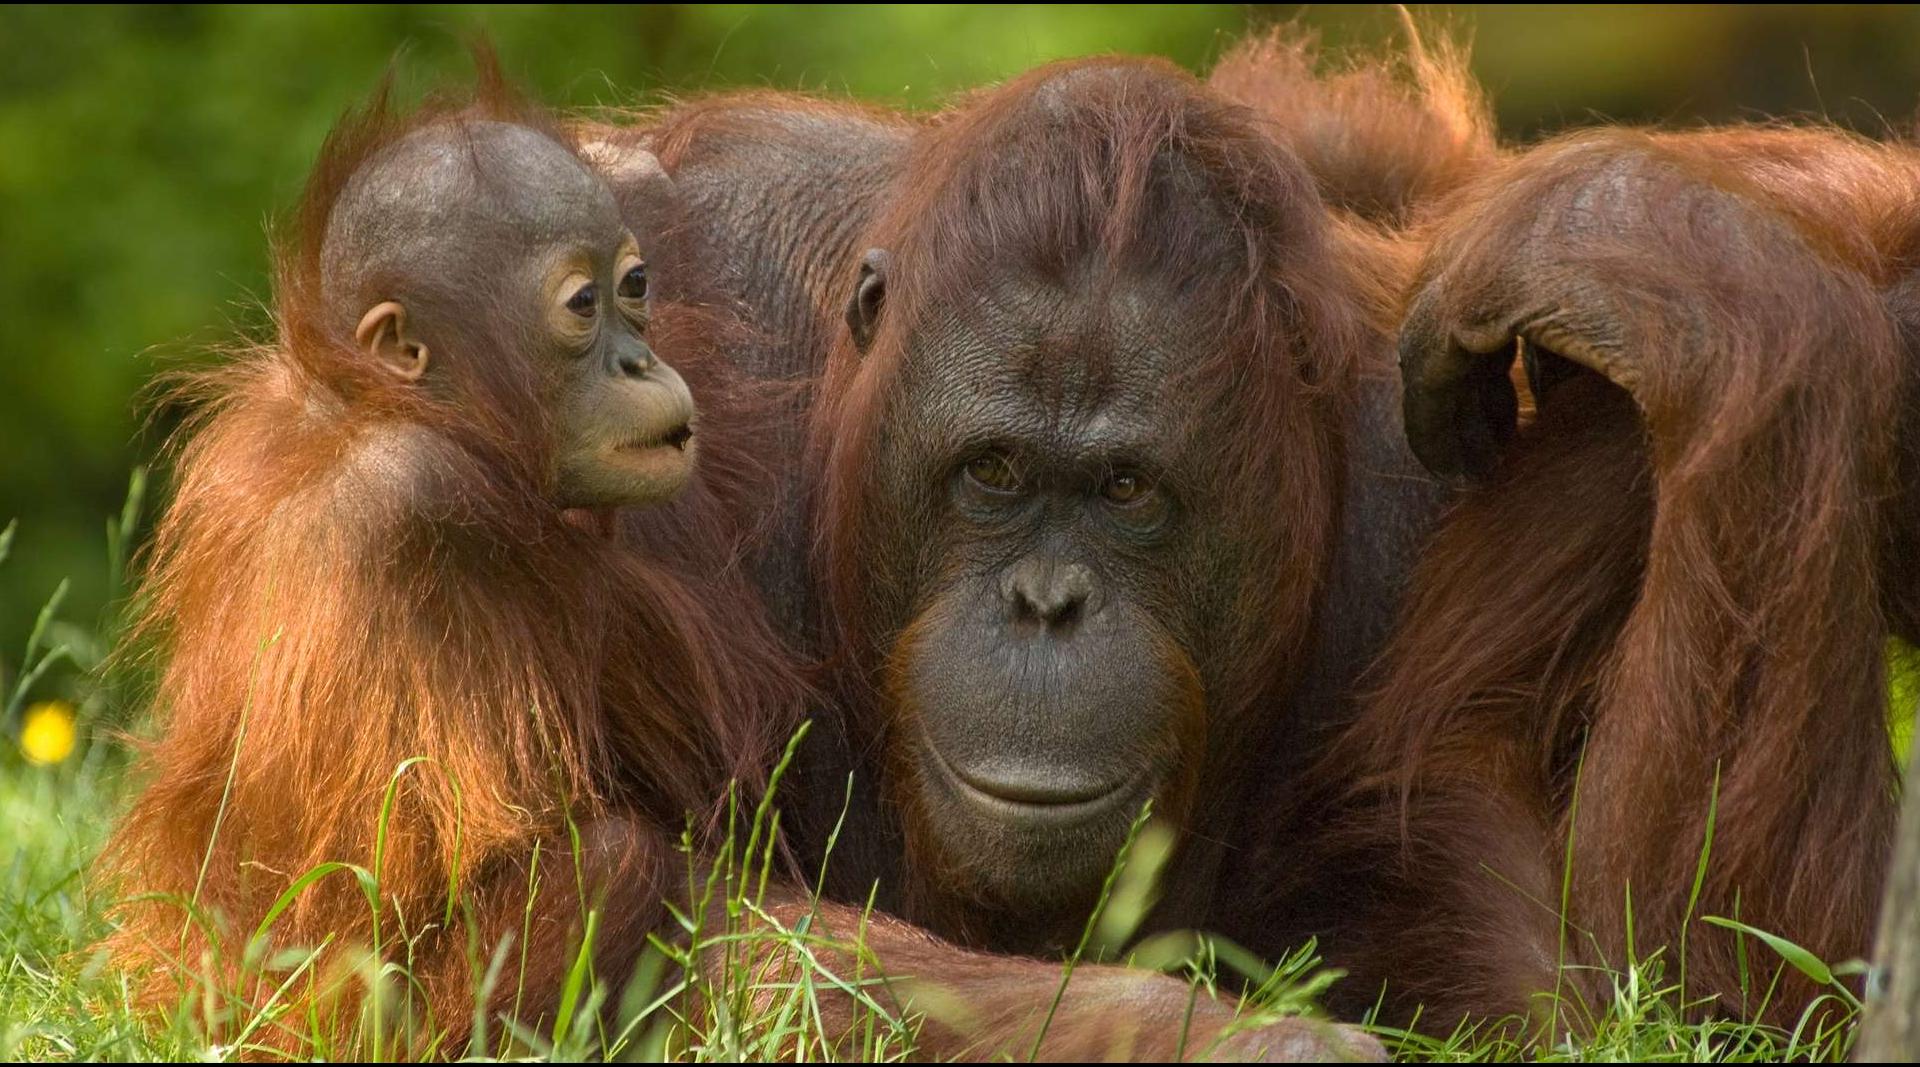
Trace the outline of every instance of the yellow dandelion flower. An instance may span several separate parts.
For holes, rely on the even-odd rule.
[[[73,706],[63,701],[48,701],[31,705],[26,709],[21,728],[20,745],[25,758],[32,763],[42,765],[58,764],[68,758],[75,748],[76,732]]]

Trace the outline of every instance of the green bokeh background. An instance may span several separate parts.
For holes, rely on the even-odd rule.
[[[263,321],[267,221],[288,207],[330,122],[369,91],[398,51],[402,85],[413,92],[468,74],[464,41],[479,32],[493,40],[509,72],[544,101],[564,107],[627,104],[662,89],[688,93],[751,84],[844,93],[916,107],[1054,58],[1108,51],[1159,53],[1198,71],[1248,27],[1299,17],[1337,48],[1395,38],[1397,17],[1388,9],[1206,4],[1172,7],[818,7],[669,5],[589,8],[404,5],[388,7],[195,8],[191,7],[0,9],[0,521],[20,519],[13,556],[0,571],[0,649],[18,649],[41,603],[63,576],[74,580],[66,616],[90,619],[105,595],[104,518],[118,509],[131,467],[150,460],[169,419],[140,397],[153,373]],[[1495,97],[1504,132],[1522,138],[1596,119],[1683,124],[1789,114],[1819,114],[1874,135],[1907,127],[1920,97],[1920,13],[1912,9],[1831,5],[1766,8],[1461,6],[1420,12],[1472,34],[1476,70]]]

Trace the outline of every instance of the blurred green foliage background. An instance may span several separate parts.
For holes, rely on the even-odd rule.
[[[1199,70],[1249,26],[1299,18],[1337,48],[1395,39],[1398,19],[1387,9],[1204,4],[1173,7],[828,7],[705,5],[626,7],[381,6],[0,8],[0,523],[19,517],[19,539],[0,575],[0,648],[18,648],[45,598],[63,576],[74,579],[67,615],[90,619],[106,594],[104,520],[117,510],[132,467],[150,461],[169,421],[140,392],[155,372],[264,321],[266,222],[289,206],[331,121],[367,94],[398,52],[402,85],[415,92],[468,74],[464,40],[481,31],[495,43],[509,72],[549,104],[572,107],[631,103],[664,88],[684,93],[753,84],[844,93],[916,107],[1053,58],[1105,51],[1157,53]],[[1452,7],[1421,13],[1472,35],[1476,69],[1494,96],[1505,132],[1518,138],[1597,119],[1686,123],[1789,114],[1819,114],[1875,135],[1906,129],[1920,98],[1920,12],[1910,8],[1829,5],[1772,7]]]

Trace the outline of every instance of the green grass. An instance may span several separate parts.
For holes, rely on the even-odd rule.
[[[93,947],[108,930],[112,902],[91,893],[86,873],[123,801],[128,752],[111,727],[128,720],[135,687],[102,675],[103,654],[120,633],[117,616],[82,622],[64,618],[56,590],[22,655],[0,654],[0,821],[13,843],[0,883],[0,1061],[232,1059],[237,1049],[212,1046],[190,1010],[159,1019],[134,1012],[129,991]],[[825,942],[803,922],[782,928],[759,907],[778,814],[766,804],[734,812],[733,831],[706,884],[690,886],[690,899],[718,902],[682,917],[685,948],[662,941],[610,1012],[609,991],[584,948],[567,980],[561,1017],[537,1033],[488,1019],[470,1053],[492,1058],[749,1060],[774,1058],[896,1060],[911,1054],[917,1019],[895,1015],[888,1000],[870,995],[877,964],[860,945],[835,945],[858,960],[856,974],[837,974],[819,962]],[[1607,973],[1614,995],[1599,1008],[1561,1000],[1553,1014],[1579,1033],[1543,1048],[1521,1042],[1519,1025],[1466,1028],[1444,1039],[1377,1030],[1399,1059],[1465,1062],[1534,1058],[1547,1061],[1844,1060],[1852,1043],[1857,1004],[1839,980],[1858,966],[1830,965],[1762,931],[1750,930],[1755,983],[1761,995],[1779,968],[1792,966],[1831,985],[1835,993],[1790,1031],[1735,1021],[1691,1022],[1681,976],[1670,973],[1667,953],[1656,951]],[[1187,976],[1201,995],[1211,995],[1227,976],[1250,989],[1242,1008],[1249,1020],[1305,1011],[1338,975],[1320,968],[1311,945],[1271,968],[1228,943],[1165,934],[1135,946],[1127,955],[1136,964]],[[1152,903],[1156,876],[1172,844],[1143,814],[1072,958],[1061,966],[1063,991],[1080,960],[1114,959]],[[81,730],[72,755],[50,767],[28,763],[19,745],[22,711],[51,696],[73,707]],[[863,1004],[862,1027],[836,1046],[821,1031],[818,1001],[829,988]],[[108,570],[115,588],[138,517],[142,480],[136,476],[127,510],[108,526]],[[770,986],[753,963],[775,950],[802,961],[795,978]],[[501,954],[478,969],[480,991],[514,979],[513,961]],[[690,986],[685,964],[694,951],[725,961]],[[374,989],[392,989],[408,980],[396,962],[369,976]],[[395,1052],[377,1041],[356,1050],[364,1055]],[[240,1030],[287,1022],[240,1019]],[[0,533],[0,566],[11,539]],[[564,870],[565,856],[543,860]],[[375,995],[374,1012],[390,998]]]
[[[917,1019],[896,1015],[886,997],[870,995],[873,979],[836,972],[818,961],[827,943],[802,922],[783,928],[758,904],[766,883],[773,814],[764,806],[739,818],[706,883],[690,887],[692,899],[715,902],[679,916],[691,948],[660,942],[606,1025],[607,988],[595,976],[585,949],[569,977],[559,1018],[537,1034],[491,1019],[469,1057],[571,1060],[599,1057],[720,1061],[790,1058],[889,1061],[911,1053]],[[0,1060],[223,1060],[236,1051],[209,1044],[189,1010],[163,1021],[135,1013],[129,992],[91,947],[108,931],[111,903],[90,893],[86,873],[120,804],[124,756],[112,743],[96,743],[60,766],[35,767],[9,754],[0,773],[0,817],[16,830],[16,851],[7,873],[0,927]],[[1306,1010],[1329,979],[1309,951],[1297,954],[1274,969],[1257,968],[1229,947],[1180,937],[1149,940],[1140,953],[1164,969],[1190,973],[1201,996],[1215,987],[1215,975],[1247,966],[1261,982],[1246,1000],[1248,1021]],[[1128,939],[1149,898],[1152,862],[1123,864],[1109,883],[1108,905],[1094,914],[1076,957],[1096,955],[1102,943]],[[861,1003],[862,1023],[850,1040],[821,1032],[818,999],[830,988]],[[803,961],[797,978],[768,984],[754,964],[779,950]],[[726,954],[705,982],[687,983],[693,953]],[[1164,838],[1147,832],[1134,843],[1135,853],[1166,854]],[[486,970],[481,989],[513,977],[497,957]],[[390,989],[407,978],[390,964],[373,981]],[[875,974],[879,963],[854,944],[860,973]],[[289,1020],[238,1019],[242,1031]],[[356,1052],[377,1059],[384,1049],[376,1040]],[[1060,990],[1071,981],[1073,963],[1063,964]],[[391,1002],[391,994],[369,998],[372,1006]],[[683,1012],[690,996],[701,1010]]]

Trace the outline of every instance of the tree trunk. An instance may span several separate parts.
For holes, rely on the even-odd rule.
[[[1920,789],[1906,788],[1887,888],[1882,904],[1873,971],[1869,977],[1867,1007],[1853,1058],[1859,1062],[1915,1062],[1920,1056]],[[1914,782],[1911,758],[1906,783]]]

